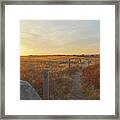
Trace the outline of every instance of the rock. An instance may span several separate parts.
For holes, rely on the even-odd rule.
[[[40,96],[38,94],[34,88],[26,81],[20,80],[20,100],[41,100]]]

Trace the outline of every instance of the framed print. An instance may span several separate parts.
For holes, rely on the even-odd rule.
[[[118,62],[119,52],[119,1],[44,1],[4,1],[2,4],[2,10],[1,17],[2,21],[1,28],[1,52],[2,50],[1,60],[1,118],[16,119],[55,119],[59,118],[63,119],[67,118],[70,119],[105,119],[114,118],[119,120],[119,89]]]

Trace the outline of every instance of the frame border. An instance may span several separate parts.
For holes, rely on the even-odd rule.
[[[66,1],[59,0],[61,1],[53,0],[47,0],[43,1],[2,1],[1,4],[1,40],[1,55],[0,53],[1,63],[0,67],[1,73],[1,81],[0,87],[1,85],[0,96],[1,96],[0,103],[0,111],[1,109],[0,115],[0,119],[109,119],[119,119],[119,14],[120,8],[119,10],[120,5],[119,1],[114,0],[106,1],[101,0],[103,1],[83,1],[65,0]],[[5,5],[115,5],[115,115],[5,115]]]

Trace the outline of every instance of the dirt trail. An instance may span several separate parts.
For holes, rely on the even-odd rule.
[[[83,99],[83,95],[80,89],[81,89],[81,86],[80,79],[81,81],[80,76],[80,71],[79,71],[75,72],[75,73],[71,75],[74,81],[73,80],[72,89],[72,99],[77,100]]]

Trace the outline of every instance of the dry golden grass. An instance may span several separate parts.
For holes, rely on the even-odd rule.
[[[100,64],[94,64],[96,65],[91,65],[83,69],[81,79],[82,77],[82,90],[84,93],[86,97],[86,99],[100,99]]]
[[[66,99],[71,99],[72,95],[72,84],[74,81],[72,77],[71,78],[71,74],[74,74],[75,72],[80,70],[80,67],[78,63],[80,57],[81,58],[85,60],[88,59],[91,61],[91,65],[98,64],[99,64],[99,56],[88,57],[84,57],[73,55],[46,55],[44,56],[21,56],[20,59],[20,79],[23,80],[27,81],[34,87],[41,97],[43,97],[43,71],[44,69],[48,69],[49,71],[49,85],[49,95],[50,93],[49,99],[53,100],[56,99],[62,100]],[[73,63],[70,65],[70,69],[69,66],[69,59],[70,59],[73,58],[75,59],[72,59],[72,62],[76,62],[75,64]],[[92,80],[91,73],[89,77],[88,75],[88,79],[90,76]],[[85,82],[83,86],[84,87],[87,82]],[[95,99],[98,97],[93,97],[91,98]],[[86,98],[87,97],[83,98],[86,99]],[[88,97],[88,98],[92,99],[89,97]],[[85,80],[84,78],[83,81]],[[84,77],[86,77],[85,75]]]

